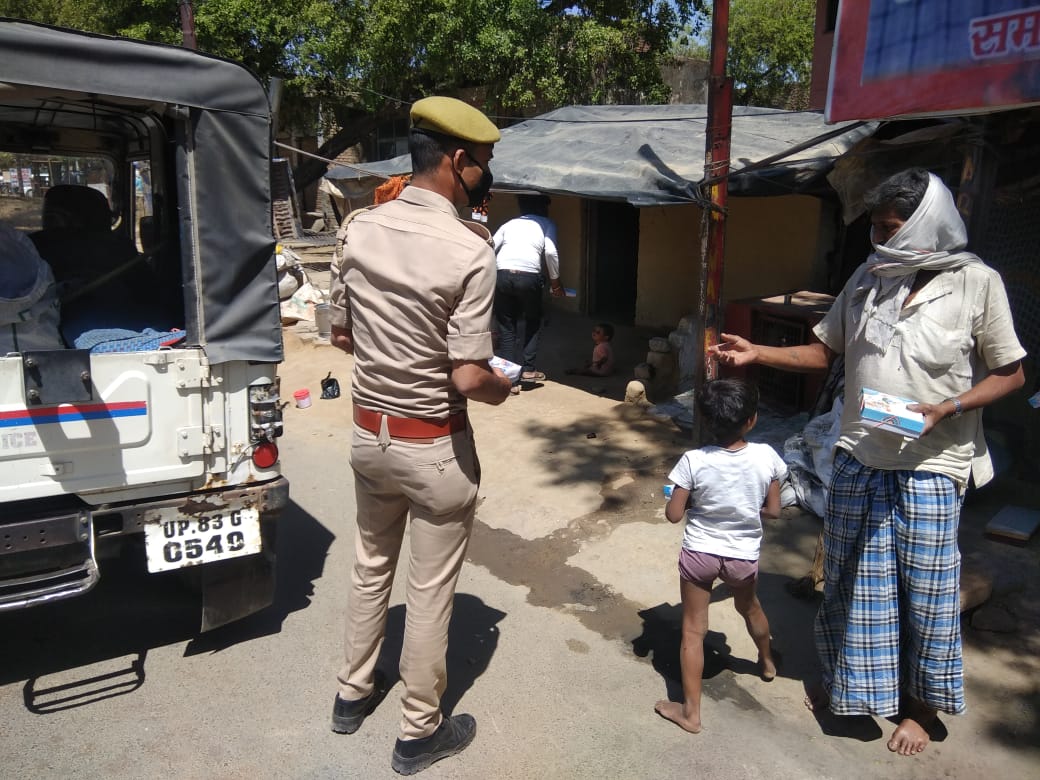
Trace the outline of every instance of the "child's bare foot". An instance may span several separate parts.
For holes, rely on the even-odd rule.
[[[701,724],[699,716],[695,718],[687,717],[684,713],[682,704],[665,700],[659,700],[655,705],[655,711],[663,717],[675,723],[685,730],[695,734],[701,732]]]
[[[777,672],[776,666],[774,660],[771,655],[767,656],[759,656],[760,676],[763,681],[769,682],[775,679]]]
[[[829,706],[829,695],[821,683],[817,682],[815,683],[806,683],[804,703],[808,710],[815,713],[825,711]]]

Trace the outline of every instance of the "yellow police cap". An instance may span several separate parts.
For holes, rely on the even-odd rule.
[[[442,96],[434,96],[421,99],[413,104],[410,113],[412,128],[418,130],[425,130],[438,133],[474,143],[491,144],[498,142],[501,138],[499,130],[481,111],[458,99]]]

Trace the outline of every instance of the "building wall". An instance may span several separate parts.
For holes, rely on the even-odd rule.
[[[822,290],[829,223],[822,223],[823,205],[820,200],[805,195],[762,198],[730,198],[722,302],[807,289]],[[639,208],[639,251],[635,325],[672,330],[681,317],[696,311],[699,285],[701,210],[694,205]],[[553,305],[576,311],[587,311],[587,263],[596,259],[586,258],[587,232],[585,228],[583,198],[553,195],[549,214],[557,226],[562,285],[577,290],[577,298],[553,299]],[[488,228],[493,232],[502,224],[519,214],[515,196],[496,192],[489,211]]]
[[[661,68],[662,78],[672,91],[668,102],[673,105],[680,104],[705,104],[708,100],[708,84],[710,64],[705,60],[677,59],[675,61],[663,64]]]
[[[825,106],[829,82],[830,66],[837,12],[838,0],[817,0],[816,11],[809,108],[813,110],[822,110]]]
[[[724,302],[749,297],[757,297],[784,292],[819,288],[820,272],[826,260],[820,254],[828,248],[822,240],[821,221],[823,206],[819,199],[806,196],[782,196],[765,198],[731,198],[726,237],[726,259],[722,294]]]
[[[558,299],[554,302],[570,310],[580,310],[580,298],[584,295],[583,283],[586,277],[585,266],[585,250],[586,232],[584,226],[584,200],[577,197],[552,196],[548,215],[557,225],[557,237],[560,260],[560,275],[562,286],[578,291],[578,297]]]
[[[638,275],[635,323],[643,326],[673,329],[681,317],[695,310],[699,287],[701,210],[695,205],[640,208]]]
[[[822,204],[818,199],[804,196],[761,198],[731,198],[729,202],[722,302],[743,298],[765,296],[793,290],[819,289],[825,259],[822,255],[821,226]],[[640,237],[636,324],[651,327],[674,328],[682,316],[694,312],[697,307],[701,253],[701,210],[693,205],[645,208],[640,210]]]

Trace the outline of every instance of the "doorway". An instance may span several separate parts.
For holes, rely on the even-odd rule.
[[[618,323],[633,324],[636,305],[639,234],[639,217],[636,208],[624,202],[594,201],[590,203],[592,225],[589,264],[592,298],[590,314]]]

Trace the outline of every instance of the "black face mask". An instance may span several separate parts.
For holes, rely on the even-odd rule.
[[[493,176],[491,172],[488,168],[484,168],[473,156],[466,152],[467,156],[482,170],[482,176],[479,182],[471,190],[457,171],[456,174],[464,191],[466,192],[468,199],[467,205],[471,208],[479,207],[483,203],[489,192],[493,183]]]

